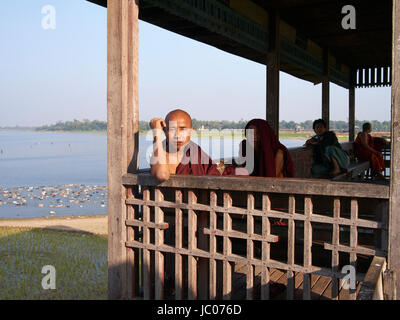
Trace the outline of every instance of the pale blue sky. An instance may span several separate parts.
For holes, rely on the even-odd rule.
[[[75,119],[106,120],[106,9],[83,0],[1,0],[0,5],[0,126],[34,126]],[[171,109],[177,107],[187,110],[193,118],[205,120],[238,120],[258,117],[265,118],[266,82],[266,67],[259,64],[230,54],[140,21],[139,92],[140,120],[149,120],[153,117],[163,117]],[[280,88],[280,120],[297,121],[319,118],[321,114],[321,86],[312,84],[281,73]],[[390,88],[356,89],[356,118],[360,120],[390,120]],[[331,120],[348,120],[348,91],[331,83]],[[52,5],[56,10],[56,30],[46,30],[42,28],[42,8],[46,5]]]

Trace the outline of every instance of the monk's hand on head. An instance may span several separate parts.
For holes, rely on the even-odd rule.
[[[153,118],[150,122],[150,128],[153,129],[162,129],[166,127],[166,124],[164,119],[158,118]]]
[[[160,140],[162,136],[162,132],[163,130],[166,126],[164,119],[158,118],[153,118],[150,122],[150,127],[153,131],[153,134],[155,141],[160,141]]]

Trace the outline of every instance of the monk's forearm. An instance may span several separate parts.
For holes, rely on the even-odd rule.
[[[161,181],[165,181],[169,179],[170,175],[168,168],[166,169],[162,166],[156,164],[151,166],[151,174],[159,180]]]
[[[366,136],[362,134],[361,137],[361,143],[362,147],[363,147],[371,152],[375,154],[377,151],[371,147],[368,143],[368,136]]]
[[[152,159],[151,164],[152,162],[151,169],[151,174],[161,181],[168,180],[170,175],[169,173],[169,169],[166,158],[166,153],[163,147],[161,140],[156,137],[155,136],[154,143],[154,150]]]
[[[363,141],[362,142],[362,146],[366,149],[373,153],[376,153],[377,151],[368,145],[368,144]]]

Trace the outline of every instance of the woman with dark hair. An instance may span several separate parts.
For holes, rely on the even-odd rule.
[[[381,152],[383,145],[379,138],[373,138],[370,134],[372,127],[370,123],[364,123],[362,128],[362,132],[359,132],[356,139],[354,143],[355,153],[356,158],[360,161],[370,161],[372,169],[372,173],[373,179],[384,179],[382,172],[385,168],[384,160]]]
[[[276,135],[268,124],[266,120],[260,119],[254,119],[247,123],[245,129],[246,139],[241,142],[239,153],[239,159],[246,158],[246,161],[250,161],[252,157],[246,157],[246,151],[253,152],[254,158],[253,169],[250,173],[251,176],[274,177],[294,177],[294,166],[290,155],[287,148],[282,144],[279,141]],[[249,167],[248,162],[245,167]]]
[[[314,163],[311,169],[312,176],[316,178],[332,178],[347,170],[350,160],[346,152],[342,149],[334,132],[327,130],[325,121],[322,119],[318,119],[313,122],[313,128],[316,134],[310,139],[306,141],[306,145],[311,145],[313,148]]]

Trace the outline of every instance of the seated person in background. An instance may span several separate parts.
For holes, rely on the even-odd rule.
[[[310,139],[306,141],[306,146],[313,146],[313,154],[314,162],[311,171],[313,178],[332,178],[347,170],[350,160],[346,152],[342,149],[334,132],[327,130],[325,121],[322,119],[318,119],[313,122],[313,128],[316,134]]]
[[[294,177],[294,167],[293,162],[287,148],[279,142],[279,139],[268,124],[266,120],[260,119],[253,119],[245,126],[246,134],[246,139],[240,143],[239,152],[239,158],[242,163],[245,156],[246,158],[246,150],[254,153],[254,163],[253,170],[250,175],[252,176],[273,177]],[[250,132],[251,128],[253,130],[251,135]],[[247,163],[245,167],[249,167]]]
[[[182,110],[179,109],[169,112],[165,119],[155,118],[150,121],[150,127],[153,131],[154,141],[153,146],[154,150],[151,160],[151,174],[161,181],[168,180],[171,174],[209,175],[222,176],[216,165],[211,159],[199,146],[190,140],[193,131],[192,120],[189,114]],[[232,174],[243,175],[248,175],[242,167],[241,170],[223,172],[224,175]],[[166,140],[162,141],[162,130],[165,134]]]
[[[362,132],[359,132],[354,143],[355,153],[356,158],[360,161],[370,161],[372,169],[372,175],[374,179],[384,179],[382,172],[385,168],[384,160],[381,151],[383,146],[378,139],[373,138],[370,134],[372,128],[370,123],[364,123],[362,128]]]

